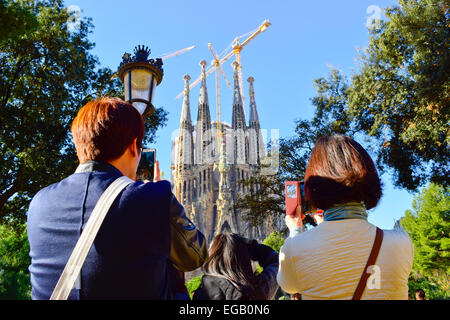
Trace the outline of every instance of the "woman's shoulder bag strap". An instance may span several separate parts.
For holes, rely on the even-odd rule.
[[[371,274],[367,272],[369,267],[375,265],[383,239],[383,231],[377,227],[375,240],[370,254],[362,275],[353,296],[352,300],[360,300],[363,293],[365,289],[368,279]]]

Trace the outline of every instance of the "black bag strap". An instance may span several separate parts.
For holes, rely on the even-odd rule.
[[[351,300],[360,300],[363,293],[365,289],[370,273],[367,272],[369,266],[375,265],[383,239],[383,231],[377,227],[376,230],[376,235],[374,243],[370,254],[362,275],[353,296]]]

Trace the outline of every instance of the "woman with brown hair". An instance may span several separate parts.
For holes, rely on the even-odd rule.
[[[209,258],[202,267],[204,273],[200,287],[194,293],[193,300],[267,300],[273,298],[278,288],[276,277],[278,269],[278,255],[274,250],[267,246],[259,243],[255,240],[248,240],[236,234],[230,233],[221,233],[215,236],[211,243],[209,251]],[[251,261],[257,261],[263,270],[258,276],[253,271]]]
[[[301,213],[294,217],[286,216],[286,223],[291,232],[280,251],[280,269],[277,276],[277,280],[281,288],[291,294],[300,293],[303,299],[408,299],[408,277],[412,267],[414,247],[407,233],[402,230],[381,230],[367,221],[367,210],[374,208],[378,203],[382,194],[381,182],[372,159],[361,145],[349,137],[338,135],[319,138],[312,152],[305,174],[305,196],[314,210],[318,208],[323,210],[324,222],[309,231],[301,233],[302,222]]]

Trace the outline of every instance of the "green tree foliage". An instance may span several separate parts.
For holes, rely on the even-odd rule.
[[[449,277],[450,271],[450,187],[445,188],[436,184],[430,183],[429,187],[422,190],[415,198],[412,205],[413,209],[405,211],[405,216],[400,220],[403,227],[409,234],[415,246],[415,253],[413,270],[421,275],[434,280],[446,290],[450,292],[450,281]]]
[[[17,300],[30,299],[31,289],[28,267],[30,263],[29,250],[29,245],[25,228],[21,228],[20,230],[15,230],[9,227],[0,225],[0,300]]]
[[[348,98],[348,110],[358,129],[375,138],[377,142],[378,165],[393,168],[396,184],[413,191],[428,181],[449,184],[450,168],[448,160],[450,156],[450,83],[449,79],[450,61],[450,15],[448,1],[436,0],[399,0],[399,5],[385,10],[387,21],[380,21],[380,27],[372,29],[368,49],[359,57],[360,69],[353,77]]]
[[[38,25],[38,21],[33,13],[25,7],[21,5],[20,1],[0,0],[0,43],[9,39],[16,39],[21,36],[29,32],[32,32],[37,29]]]
[[[201,276],[194,277],[187,281],[185,285],[188,291],[190,297],[192,300],[192,298],[194,291],[198,289],[201,283],[203,275],[199,275]]]
[[[262,243],[270,247],[274,250],[279,253],[281,247],[284,243],[285,239],[285,237],[284,233],[276,231],[274,231],[265,239],[264,239]]]
[[[295,133],[293,137],[282,139],[280,146],[280,174],[283,179],[294,179],[298,180],[304,176],[311,152],[317,139],[323,136],[334,134],[343,134],[353,136],[356,132],[349,116],[346,112],[346,106],[348,99],[349,85],[347,80],[338,69],[331,68],[330,73],[324,78],[319,78],[314,81],[314,87],[316,90],[316,95],[310,100],[315,110],[314,117],[310,120],[297,119],[295,126]]]
[[[415,290],[420,289],[424,290],[425,294],[425,299],[434,300],[450,299],[450,290],[446,289],[439,280],[432,277],[427,277],[417,272],[413,271],[410,276],[408,280],[409,294],[412,300],[415,300]]]
[[[78,110],[89,100],[101,95],[122,96],[122,85],[117,78],[111,79],[113,72],[107,68],[100,68],[98,59],[89,52],[95,46],[88,38],[93,26],[90,18],[82,18],[78,28],[72,31],[68,28],[69,14],[62,0],[25,0],[21,1],[3,0],[7,8],[15,8],[22,12],[31,12],[38,23],[38,27],[33,31],[11,37],[0,43],[0,152],[3,156],[0,160],[0,222],[21,224],[25,219],[25,213],[30,200],[38,190],[71,174],[78,164],[70,133],[70,126]],[[145,143],[151,142],[155,137],[156,129],[167,120],[167,112],[159,108],[146,124],[147,133]]]
[[[246,180],[240,182],[248,188],[255,186],[250,193],[240,194],[235,204],[234,208],[239,212],[241,217],[252,225],[257,226],[261,225],[268,220],[275,221],[275,219],[284,213],[283,186],[280,181],[278,175],[272,176],[253,176]]]

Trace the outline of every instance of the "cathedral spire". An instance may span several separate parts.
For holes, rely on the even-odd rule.
[[[249,163],[259,165],[264,155],[264,145],[261,132],[259,119],[256,105],[253,82],[254,84],[254,77],[249,77],[247,81],[249,82],[250,107],[249,128]]]
[[[208,96],[206,84],[206,76],[205,67],[207,63],[205,60],[203,60],[199,63],[201,67],[201,83],[199,99],[199,104],[208,104],[209,106],[208,97]]]
[[[185,80],[184,97],[183,101],[182,110],[180,121],[180,126],[184,123],[188,123],[192,125],[191,119],[190,106],[190,100],[189,95],[190,91],[189,86],[189,81],[191,80],[190,76],[187,74],[182,78]]]
[[[202,76],[201,84],[198,108],[198,112],[196,128],[195,159],[196,163],[201,165],[204,164],[209,164],[213,162],[215,151],[213,137],[211,126],[211,121],[208,97],[206,83],[206,75],[205,70],[206,62],[207,61],[203,60],[199,63],[202,69]]]
[[[233,100],[232,121],[232,125],[234,140],[234,158],[235,164],[245,164],[247,157],[246,134],[246,129],[247,129],[243,104],[240,92],[239,80],[238,71],[239,64],[235,61],[231,64],[234,69],[234,95]]]
[[[259,120],[255,99],[254,88],[253,84],[255,80],[251,75],[247,80],[249,83],[250,106],[249,126],[252,127],[252,123],[254,125],[256,125],[259,127]]]
[[[180,121],[180,129],[178,139],[178,143],[176,165],[176,170],[178,178],[178,183],[176,186],[176,196],[183,204],[192,200],[193,195],[190,187],[189,189],[190,182],[188,177],[191,173],[194,162],[193,128],[191,120],[189,93],[189,84],[190,76],[186,74],[183,78],[185,82],[184,96]]]
[[[234,84],[234,90],[233,101],[233,105],[238,104],[243,105],[243,103],[240,91],[239,78],[238,70],[239,66],[238,62],[235,61],[231,64],[234,70],[234,76],[233,74]],[[242,115],[245,115],[244,114],[242,111]],[[245,120],[245,116],[244,116],[244,120]]]

